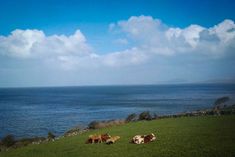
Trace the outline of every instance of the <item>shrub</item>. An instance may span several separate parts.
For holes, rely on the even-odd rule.
[[[133,113],[129,115],[128,116],[125,121],[128,122],[135,121],[137,117],[137,114]]]
[[[15,140],[13,135],[9,135],[5,136],[2,140],[2,145],[7,146],[5,147],[9,147],[15,144],[16,141]]]
[[[56,137],[52,132],[48,132],[48,139],[54,139]]]
[[[215,112],[212,110],[208,110],[210,111],[206,111],[206,115],[215,115]]]
[[[222,108],[223,108],[226,102],[227,102],[231,99],[230,98],[225,96],[225,97],[218,98],[214,103],[214,108],[219,108],[217,109]]]
[[[152,118],[152,117],[149,111],[145,111],[141,113],[140,112],[139,119],[140,120],[151,120]]]
[[[32,140],[29,138],[22,138],[24,139],[19,139],[21,140],[17,141],[17,145],[21,146],[25,146],[32,143]]]
[[[99,123],[98,121],[93,121],[89,123],[88,128],[91,129],[96,129]]]
[[[158,119],[160,117],[155,113],[152,118],[154,119]]]
[[[113,126],[120,125],[125,123],[125,121],[123,120],[111,120],[107,121],[92,121],[88,126],[89,129],[97,129]]]

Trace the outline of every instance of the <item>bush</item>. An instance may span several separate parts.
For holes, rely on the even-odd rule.
[[[100,123],[97,121],[93,121],[89,123],[88,128],[91,129],[96,129],[98,124]]]
[[[141,113],[140,112],[139,119],[140,120],[151,120],[152,118],[152,117],[149,111],[145,111]]]
[[[101,122],[97,121],[92,121],[88,126],[89,129],[95,129],[106,128],[107,127],[120,125],[125,123],[125,121],[123,120],[111,120],[107,121],[99,121]]]
[[[48,132],[48,139],[54,139],[56,137],[52,132]]]
[[[128,122],[135,121],[137,117],[137,114],[133,113],[129,115],[128,116],[125,121]]]
[[[155,113],[152,118],[154,119],[158,119],[160,117]]]
[[[206,115],[215,115],[215,112],[212,110],[208,110],[210,111],[206,111]]]
[[[224,107],[225,103],[229,101],[230,99],[230,98],[225,96],[225,97],[218,98],[214,103],[214,108],[215,108],[219,109]]]
[[[32,140],[28,138],[25,138],[18,140],[16,144],[19,146],[26,146],[32,143]]]
[[[2,140],[2,145],[7,146],[5,147],[9,147],[15,144],[16,141],[15,140],[13,135],[9,135],[5,136]]]
[[[219,113],[221,113],[221,115],[225,115],[232,114],[232,110],[223,110]]]

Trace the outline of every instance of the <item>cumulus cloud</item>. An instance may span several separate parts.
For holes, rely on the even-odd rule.
[[[126,21],[120,21],[114,26],[112,26],[112,29],[116,28],[127,34],[127,37],[131,40],[135,41],[138,46],[136,46],[147,54],[172,55],[179,53],[199,53],[213,55],[218,57],[225,54],[230,52],[232,46],[234,49],[235,41],[235,23],[231,20],[225,20],[220,23],[219,24],[209,28],[206,28],[199,25],[193,24],[185,28],[170,27],[163,23],[158,19],[154,19],[150,16],[141,16],[137,17],[133,16]]]
[[[48,58],[53,61],[62,65],[65,69],[69,69],[73,67],[79,67],[119,66],[123,66],[139,64],[144,62],[159,55],[171,57],[180,54],[188,53],[210,56],[219,58],[220,57],[234,52],[235,48],[235,26],[234,21],[228,19],[210,28],[206,28],[196,24],[193,24],[185,28],[171,27],[168,26],[161,21],[150,16],[133,16],[126,20],[120,21],[110,24],[110,31],[122,34],[123,38],[117,37],[116,42],[123,44],[127,44],[131,43],[129,48],[121,51],[114,51],[106,54],[98,53],[92,50],[91,46],[87,44],[85,36],[78,30],[73,34],[69,36],[63,35],[53,35],[49,36],[45,35],[43,31],[39,30],[14,30],[9,36],[0,36],[0,54],[13,57],[24,58]]]
[[[23,58],[48,57],[59,57],[64,55],[67,56],[71,55],[74,56],[86,56],[90,54],[91,53],[91,49],[86,42],[86,39],[84,35],[78,30],[72,35],[68,36],[62,35],[58,35],[46,36],[43,31],[34,29],[35,30],[22,30],[18,29],[13,31],[12,31],[10,35],[8,36],[0,36],[0,53],[3,55],[7,55],[7,56]]]

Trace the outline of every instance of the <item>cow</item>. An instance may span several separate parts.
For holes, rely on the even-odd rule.
[[[106,133],[107,134],[103,134],[95,135],[97,134],[91,135],[89,135],[88,140],[86,142],[87,144],[92,143],[90,144],[97,143],[107,142],[105,141],[111,137],[110,135]]]
[[[144,143],[148,143],[153,141],[156,140],[156,136],[152,133],[151,134],[144,136]]]
[[[137,135],[132,138],[132,143],[139,144],[145,143],[144,142],[144,136],[140,135]]]
[[[89,135],[88,140],[86,142],[87,144],[92,143],[90,144],[97,143],[101,143],[102,142],[101,135],[98,135],[94,134],[96,135]]]
[[[101,134],[101,140],[102,142],[106,142],[107,140],[111,138],[111,136],[107,133],[103,134]]]
[[[151,142],[155,140],[156,140],[156,136],[152,133],[148,135],[137,135],[133,137],[131,142],[135,144],[142,144]]]
[[[120,140],[120,136],[114,136],[112,137],[108,139],[107,138],[106,144],[114,144],[119,138]]]

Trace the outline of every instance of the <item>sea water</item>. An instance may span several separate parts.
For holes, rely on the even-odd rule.
[[[233,100],[235,97],[235,84],[185,84],[183,85],[147,85],[125,86],[92,86],[70,87],[54,87],[32,88],[0,88],[0,138],[8,134],[12,134],[19,138],[23,137],[44,136],[50,131],[57,135],[61,135],[67,130],[75,126],[79,126],[83,127],[95,120],[125,119],[130,113],[139,113],[143,111],[149,111],[158,115],[171,114],[202,109],[211,108],[216,99],[223,96],[228,96]]]

